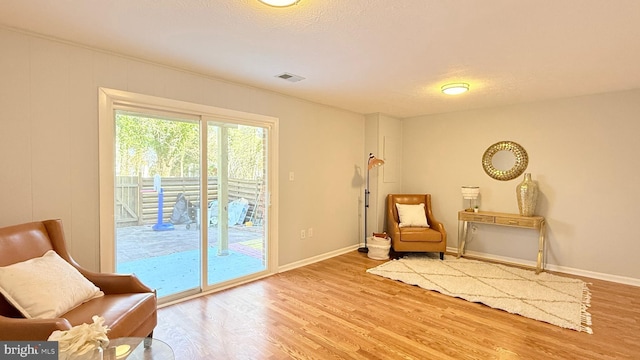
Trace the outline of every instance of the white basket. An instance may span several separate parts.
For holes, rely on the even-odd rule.
[[[375,260],[385,260],[389,259],[389,251],[391,246],[390,244],[390,240],[388,239],[376,237],[370,237],[366,239],[368,243],[367,246],[369,250],[368,253],[368,257]]]

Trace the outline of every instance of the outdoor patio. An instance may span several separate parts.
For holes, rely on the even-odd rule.
[[[134,273],[147,285],[157,290],[159,297],[199,287],[200,281],[200,229],[193,223],[188,230],[186,225],[175,225],[173,230],[154,231],[151,225],[122,227],[117,229],[117,259],[116,272],[121,273]],[[209,242],[208,271],[209,284],[218,283],[264,270],[266,265],[263,260],[263,226],[248,226],[238,225],[229,227],[228,255],[218,255],[219,243],[217,227],[208,227]]]

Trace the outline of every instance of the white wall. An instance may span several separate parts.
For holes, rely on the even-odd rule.
[[[379,201],[380,187],[379,186],[381,175],[380,169],[372,169],[369,173],[369,207],[367,211],[367,225],[361,238],[362,243],[364,236],[372,236],[372,233],[382,231],[382,225],[378,220],[383,208]],[[365,121],[365,156],[361,171],[363,182],[365,182],[364,188],[366,188],[366,181],[368,166],[368,157],[370,152],[379,158],[382,158],[382,150],[379,145],[380,131],[380,114],[366,114]],[[365,204],[365,195],[363,190],[362,199],[362,205],[363,211]]]
[[[379,210],[377,221],[380,230],[387,230],[386,221],[386,198],[388,194],[397,193],[402,193],[402,125],[401,120],[384,114],[380,114],[379,119],[379,156],[385,160],[384,166],[378,170],[378,178],[379,190],[377,194]]]
[[[72,255],[84,266],[98,270],[99,207],[98,202],[98,87],[106,87],[277,117],[280,119],[279,262],[284,265],[357,244],[360,236],[359,204],[362,185],[354,181],[354,169],[362,164],[364,144],[364,116],[266,91],[223,81],[95,50],[62,43],[0,28],[0,151],[3,155],[0,159],[0,226],[51,218],[62,218]],[[300,240],[300,230],[314,227],[314,238]],[[290,182],[287,175],[294,171],[295,180]]]
[[[523,146],[529,154],[528,172],[538,181],[541,193],[536,213],[547,218],[548,228],[547,261],[553,266],[640,280],[640,268],[637,264],[637,257],[640,252],[640,237],[635,230],[636,207],[640,202],[640,172],[638,157],[640,153],[640,90],[628,91],[488,109],[403,119],[403,191],[408,192],[432,192],[435,216],[445,223],[450,247],[457,246],[457,211],[463,207],[460,189],[462,185],[475,185],[481,188],[480,206],[482,210],[518,213],[515,188],[522,178],[504,182],[492,179],[484,173],[481,163],[482,154],[493,143],[503,140],[512,140]],[[534,231],[484,226],[480,226],[473,242],[467,245],[469,250],[496,256],[534,261],[537,239]]]
[[[402,161],[395,181],[385,184],[382,170],[375,171],[377,191],[376,230],[381,230],[384,195],[391,192],[432,192],[435,216],[445,222],[449,235],[449,246],[457,245],[456,214],[462,207],[460,185],[480,185],[482,209],[517,213],[515,187],[520,179],[504,182],[491,179],[482,170],[480,159],[486,147],[500,140],[513,140],[523,145],[531,157],[528,170],[541,185],[538,213],[548,218],[548,264],[640,280],[640,268],[635,265],[640,242],[633,229],[634,207],[640,203],[640,193],[635,188],[640,179],[636,154],[640,152],[640,142],[635,139],[640,132],[640,90],[489,109],[404,119],[398,131],[398,119],[376,114],[375,130],[365,129],[365,116],[270,92],[119,56],[0,28],[0,153],[0,198],[0,226],[50,218],[62,218],[73,255],[85,266],[98,269],[98,163],[97,88],[101,86],[272,116],[280,118],[280,187],[279,260],[282,266],[357,244],[361,239],[363,180],[362,168],[368,155],[369,131],[373,131],[373,147],[382,157],[384,136],[400,137]],[[533,235],[522,230],[483,227],[468,248],[473,251],[533,261],[537,244]],[[300,230],[314,227],[314,238],[299,240]],[[295,172],[295,182],[287,181],[290,171]]]
[[[370,171],[370,204],[368,216],[367,236],[371,236],[373,232],[380,232],[386,230],[386,219],[385,215],[386,201],[386,195],[390,193],[397,193],[401,192],[402,179],[401,174],[401,148],[402,136],[400,119],[379,113],[366,115],[365,148],[365,154],[373,153],[376,157],[386,162],[382,167],[375,168]],[[363,167],[364,175],[366,178],[367,161]]]

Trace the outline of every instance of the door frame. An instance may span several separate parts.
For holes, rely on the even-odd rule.
[[[154,110],[199,117],[201,122],[205,123],[212,118],[238,124],[261,127],[268,131],[265,164],[267,176],[265,185],[268,213],[265,224],[265,232],[267,247],[266,270],[255,275],[240,278],[238,282],[232,284],[228,282],[222,283],[217,287],[208,287],[206,283],[201,287],[207,292],[228,287],[277,273],[278,265],[278,192],[278,135],[279,119],[274,117],[220,108],[211,106],[100,87],[99,91],[99,197],[100,229],[99,234],[100,272],[114,273],[116,267],[115,260],[114,177],[115,155],[114,143],[115,129],[115,108],[119,106],[133,106],[148,109],[151,114]]]

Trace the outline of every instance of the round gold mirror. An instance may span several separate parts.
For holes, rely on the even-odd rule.
[[[523,147],[516,143],[511,141],[501,141],[490,146],[485,152],[482,159],[482,164],[485,172],[491,177],[497,180],[505,181],[514,179],[521,175],[526,170],[528,163],[528,157],[527,153]]]

